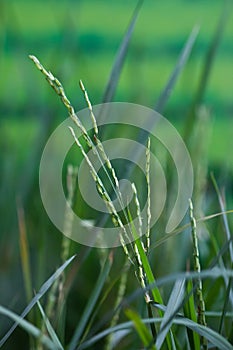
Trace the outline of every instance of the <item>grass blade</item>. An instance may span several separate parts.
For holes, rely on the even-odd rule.
[[[113,280],[109,280],[105,290],[103,290],[103,292],[100,299],[99,298],[98,304],[95,308],[90,317],[81,338],[80,343],[86,338],[89,333],[89,336],[91,331],[94,335],[94,333],[105,326],[106,326],[107,321],[107,317],[102,319],[98,323],[94,322],[98,316],[99,311],[100,313],[101,307],[105,304],[107,297],[108,299],[109,294],[113,289],[117,282],[120,278],[120,276],[118,276]],[[121,305],[122,300],[117,303],[117,305],[109,314],[110,318],[108,319],[110,320],[112,316],[112,322],[118,313],[120,313],[120,309],[119,305]],[[123,267],[121,277],[126,280],[127,273],[125,277],[124,275],[124,269]],[[103,266],[106,258],[106,255],[103,262],[103,255],[101,258],[101,266]],[[112,324],[111,322],[110,326],[113,326],[117,323],[118,317],[113,325]],[[126,285],[122,288],[125,289]],[[111,347],[109,350],[112,349]],[[128,264],[128,259],[127,262]],[[123,299],[123,294],[122,297]]]
[[[160,239],[155,242],[151,247],[152,250],[158,247],[163,244],[169,239],[183,232],[192,225],[190,224],[192,223],[188,223],[184,225],[165,235]],[[202,222],[215,218],[224,214],[232,214],[233,212],[233,210],[227,210],[229,211],[220,212],[210,215],[206,216],[196,219],[196,221],[197,223]],[[228,242],[229,245],[232,240],[232,237]]]
[[[186,293],[189,297],[188,298],[187,303],[185,303],[184,308],[184,314],[186,318],[190,319],[195,322],[197,322],[196,312],[195,307],[193,291],[193,285],[192,280],[188,280],[187,282]],[[200,339],[197,334],[198,333],[192,332],[188,327],[187,332],[187,333],[190,344],[191,349],[195,349],[196,350],[200,349]]]
[[[181,304],[184,296],[184,285],[185,281],[184,279],[182,280],[178,280],[176,281],[167,305],[160,328],[160,332],[158,334],[156,341],[156,345],[157,349],[160,349],[163,343],[168,332],[172,325],[174,317],[175,317],[174,312]]]
[[[48,290],[52,285],[57,278],[61,275],[64,270],[71,262],[75,257],[75,255],[69,259],[55,271],[55,272],[42,286],[39,291],[24,310],[20,316],[20,318],[24,318],[31,310],[34,306]],[[0,348],[4,344],[13,332],[18,325],[18,324],[17,320],[13,325],[0,341]]]
[[[196,25],[193,29],[190,35],[183,48],[176,64],[173,71],[172,72],[168,81],[157,101],[154,109],[159,112],[161,112],[165,106],[177,80],[189,57],[196,39],[199,32],[199,26]]]
[[[233,261],[233,256],[232,237],[229,226],[227,216],[225,213],[225,209],[224,200],[221,193],[216,180],[213,173],[211,173],[211,179],[213,183],[218,199],[221,210],[223,213],[222,220],[223,218],[223,225],[227,240],[229,243],[229,252],[231,264],[232,267]],[[232,278],[230,277],[229,279],[225,277],[224,279],[226,287],[226,292],[223,309],[222,308],[222,313],[220,318],[219,327],[219,333],[222,333],[223,329],[224,320],[226,316],[228,304],[230,302],[232,306],[233,302],[233,301]],[[224,264],[223,262],[223,267],[225,268]]]
[[[73,336],[68,349],[71,350],[77,349],[76,348],[89,319],[90,316],[95,306],[104,284],[108,276],[112,263],[112,254],[110,253],[100,273],[99,277],[97,281],[94,289],[90,297],[82,316],[80,321],[76,328],[75,332]]]
[[[174,319],[174,324],[181,325],[187,327],[189,327],[192,331],[196,332],[201,336],[205,337],[208,341],[216,347],[222,350],[227,350],[232,349],[232,345],[222,336],[213,330],[207,327],[198,324],[182,316],[176,316]],[[79,347],[79,350],[82,350],[88,348],[108,335],[117,332],[121,330],[131,330],[134,326],[133,322],[126,322],[105,330],[99,333],[88,340]],[[142,322],[146,324],[155,323],[161,322],[161,318],[154,318],[152,319],[141,319]]]
[[[213,173],[211,173],[211,177],[215,190],[217,194],[220,207],[222,214],[223,212],[222,220],[223,218],[223,223],[227,239],[230,240],[231,238],[231,234],[227,218],[227,214],[226,216],[225,211],[224,201],[222,197],[221,193],[216,180]],[[230,242],[229,247],[230,259],[231,257],[231,263],[233,263],[233,246],[232,242]]]
[[[231,344],[223,337],[212,329],[202,325],[195,323],[192,321],[188,319],[184,318],[180,318],[176,320],[176,324],[181,324],[187,327],[188,327],[195,332],[196,332],[202,337],[206,339],[217,348],[221,349],[222,350],[227,350],[232,349],[232,344]]]
[[[60,350],[49,338],[49,337],[43,334],[40,330],[20,316],[7,309],[2,306],[0,306],[0,314],[4,315],[15,321],[15,323],[25,330],[31,335],[36,338],[40,340],[41,343],[49,349],[54,350]],[[1,341],[0,348],[3,344]]]
[[[33,292],[31,274],[30,261],[30,257],[29,253],[27,232],[25,220],[25,215],[24,210],[21,203],[20,204],[20,200],[18,200],[17,207],[18,220],[19,232],[19,241],[21,260],[22,269],[24,282],[24,286],[26,294],[26,301],[29,302],[33,297]],[[35,316],[33,312],[31,312],[28,316],[28,321],[33,322]],[[30,346],[33,347],[33,339],[30,338]]]
[[[211,343],[218,348],[222,350],[232,349],[232,345],[221,335],[215,331],[208,327],[192,321],[192,320],[186,318],[181,314],[177,314],[175,318],[173,319],[173,323],[178,325],[182,325],[189,328],[201,336],[201,338],[206,340],[206,345],[208,349],[207,339],[210,343]],[[157,308],[167,311],[165,306],[154,303],[154,307]]]
[[[135,9],[127,30],[123,37],[122,41],[118,50],[110,75],[104,94],[102,102],[104,103],[111,102],[116,90],[120,75],[126,56],[131,38],[134,30],[135,24],[137,20],[141,7],[144,1],[145,0],[139,0]]]
[[[64,349],[62,345],[49,320],[47,316],[46,316],[44,311],[39,301],[38,300],[37,304],[39,308],[41,314],[45,325],[47,329],[48,333],[53,341],[53,342],[57,349],[61,350],[65,350]]]
[[[19,240],[20,246],[21,260],[23,273],[25,289],[28,302],[33,297],[32,290],[31,272],[30,270],[29,253],[27,235],[26,227],[25,222],[24,211],[20,203],[18,203],[17,210],[18,215],[19,233]]]
[[[142,321],[139,315],[134,311],[130,309],[126,309],[125,312],[126,316],[132,321],[137,332],[144,346],[144,347],[148,348],[148,346],[152,343],[153,345],[153,339],[148,329],[144,323]],[[156,350],[156,347],[152,345],[152,346],[149,347],[149,349]]]
[[[233,279],[231,278],[229,278],[226,294],[224,299],[224,303],[222,313],[220,318],[219,331],[220,335],[223,331],[223,329],[224,321],[226,316],[228,304],[229,304],[230,294],[232,291],[233,283]]]
[[[113,327],[110,327],[101,332],[97,334],[80,345],[79,350],[81,350],[89,348],[94,344],[107,336],[112,335],[117,332],[121,331],[125,331],[125,334],[130,333],[130,332],[133,327],[133,323],[132,321],[128,321],[128,322],[123,323]],[[157,320],[158,322],[158,319]]]
[[[187,41],[184,46],[177,63],[165,87],[156,104],[155,109],[156,111],[161,112],[168,100],[170,93],[174,87],[179,75],[180,74],[188,59],[195,41],[199,30],[199,29],[196,25],[192,31]],[[135,167],[135,163],[129,162],[126,168],[122,177],[129,179]],[[145,145],[148,138],[148,133],[143,130],[140,130],[136,141],[140,142]],[[142,153],[143,147],[137,149],[136,156],[134,151],[134,158],[132,155],[132,159],[139,159]],[[155,122],[155,118],[152,117],[148,122],[147,129],[153,129]],[[120,174],[119,177],[120,179],[122,174]]]
[[[218,49],[227,20],[228,16],[230,12],[228,9],[228,1],[226,1],[224,5],[223,10],[220,16],[218,24],[211,43],[207,52],[204,63],[201,75],[196,94],[193,104],[191,107],[190,112],[188,117],[184,134],[185,136],[185,140],[188,140],[191,134],[196,118],[196,112],[197,108],[201,103],[203,99],[206,90],[213,65],[214,60]]]

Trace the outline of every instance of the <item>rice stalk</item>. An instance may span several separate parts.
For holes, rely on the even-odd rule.
[[[88,156],[83,147],[76,136],[74,131],[72,127],[69,127],[71,133],[75,141],[75,142],[80,149],[90,169],[90,171],[94,181],[95,181],[97,190],[99,194],[103,200],[111,216],[112,221],[115,227],[119,227],[120,229],[120,240],[124,250],[127,256],[132,263],[132,261],[126,244],[125,238],[129,239],[127,231],[118,213],[115,208],[109,195],[101,179],[95,169],[91,161]]]
[[[101,160],[101,164],[104,171],[111,185],[112,189],[118,200],[124,215],[126,221],[128,221],[127,213],[126,212],[124,208],[124,205],[121,191],[119,186],[119,182],[114,168],[111,163],[111,162],[106,153],[102,143],[99,138],[98,135],[98,127],[97,123],[89,97],[84,85],[82,81],[80,79],[80,86],[83,93],[89,109],[92,122],[95,134],[94,135],[94,140],[96,144],[99,156],[99,160]],[[107,167],[107,169],[106,170],[105,163]],[[110,176],[109,174],[110,171]]]
[[[120,194],[116,190],[105,166],[98,151],[99,148],[107,161],[107,157],[103,149],[100,145],[101,143],[97,142],[97,148],[96,148],[87,131],[80,120],[75,113],[74,109],[66,95],[63,87],[59,80],[50,72],[45,69],[38,59],[35,56],[31,55],[28,57],[33,61],[36,66],[43,74],[50,85],[55,91],[57,95],[61,98],[62,102],[68,110],[69,115],[74,122],[81,131],[85,141],[88,146],[98,158],[118,198],[120,199]],[[104,201],[111,216],[113,223],[117,227],[118,225],[125,236],[124,239],[121,233],[120,239],[124,249],[125,253],[129,256],[126,245],[125,238],[130,242],[128,235],[120,217],[116,211],[113,205],[110,197],[104,187],[102,182],[90,161],[83,147],[75,135],[74,130],[70,128],[71,133],[76,143],[80,149],[87,163],[90,168],[91,174],[96,184],[97,190]],[[95,131],[99,132],[98,131],[96,120],[92,110],[91,104],[88,95],[84,86],[82,82],[80,82],[81,88],[87,101]],[[116,180],[115,172],[112,167],[109,159],[107,163],[111,170],[112,175],[116,185],[119,183]],[[126,219],[128,222],[128,219],[123,206],[122,205],[122,209]],[[94,139],[97,140],[97,134]]]
[[[81,79],[79,82],[79,84],[81,89],[84,95],[90,114],[94,128],[95,134],[97,137],[98,133],[98,128],[95,116],[94,115],[92,105],[89,99],[89,97],[84,85]]]
[[[62,102],[67,109],[68,113],[71,118],[81,131],[86,142],[89,148],[94,149],[94,145],[85,128],[78,117],[77,116],[74,109],[66,95],[63,87],[59,80],[55,77],[53,75],[51,72],[47,71],[36,57],[32,55],[29,55],[29,58],[33,61],[36,66],[41,72],[45,77],[49,84],[54,90],[59,97],[60,97]]]
[[[85,142],[98,158],[116,194],[119,201],[122,205],[122,210],[129,228],[131,236],[134,240],[134,244],[132,244],[122,220],[116,209],[106,188],[105,185],[99,176],[90,158],[79,140],[76,136],[73,128],[69,127],[72,136],[87,163],[99,194],[106,206],[111,217],[113,223],[115,227],[119,227],[120,231],[120,241],[126,255],[130,262],[134,265],[133,258],[136,263],[136,272],[138,275],[141,287],[146,290],[147,285],[155,282],[155,280],[150,265],[146,255],[144,245],[141,239],[142,233],[142,222],[140,205],[136,188],[134,184],[132,186],[139,225],[138,232],[135,227],[134,227],[130,213],[126,214],[123,204],[121,201],[121,193],[117,176],[114,169],[111,164],[103,147],[101,141],[98,140],[98,129],[96,121],[88,95],[82,81],[80,85],[88,105],[95,133],[94,140],[97,147],[96,147],[79,119],[75,114],[72,106],[67,98],[62,85],[51,73],[46,71],[44,67],[40,63],[34,56],[30,56],[38,68],[45,76],[49,83],[60,97],[63,103],[68,110],[69,114],[83,134]],[[147,183],[150,188],[149,173],[150,169],[149,162],[150,164],[149,151],[150,143],[148,140],[148,148],[146,158]],[[162,299],[159,290],[154,286],[152,289],[153,300],[162,304]],[[149,202],[148,209],[147,248],[149,248],[150,243],[148,239],[149,235],[149,227],[151,218],[150,207],[150,200]],[[146,291],[145,296],[147,304],[152,300]],[[170,338],[166,338],[169,350],[171,348]],[[152,333],[155,338],[156,331],[152,327]],[[127,246],[128,242],[132,252],[130,253]],[[105,166],[105,162],[110,172],[110,176]],[[74,344],[74,343],[73,341],[71,348]],[[150,195],[150,189],[148,191]]]
[[[67,196],[66,209],[64,223],[64,235],[62,240],[61,257],[62,262],[63,262],[67,259],[69,255],[70,241],[71,240],[66,237],[70,237],[72,231],[73,215],[72,209],[74,202],[74,198],[76,183],[77,176],[78,172],[78,168],[74,167],[70,164],[69,163],[67,170],[66,182],[67,190]]]
[[[201,269],[199,254],[198,242],[197,233],[196,220],[193,213],[193,205],[191,199],[190,200],[190,214],[191,228],[193,244],[193,251],[194,269],[199,275],[201,271]],[[200,276],[196,280],[196,286],[197,304],[198,302],[197,309],[198,307],[197,322],[201,325],[202,325],[206,327],[207,325],[205,317],[205,302],[203,296],[202,281]],[[202,343],[204,349],[207,349],[207,342],[205,338],[201,338],[201,345]]]
[[[147,253],[149,252],[150,244],[150,235],[151,217],[151,195],[150,176],[150,138],[148,138],[148,140],[146,152],[146,173],[147,191],[147,226],[145,234],[146,238],[146,248],[145,248]]]

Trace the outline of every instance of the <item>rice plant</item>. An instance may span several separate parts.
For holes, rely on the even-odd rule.
[[[99,196],[105,205],[108,214],[100,214],[98,220],[110,224],[118,230],[121,244],[120,248],[84,248],[70,240],[73,223],[73,216],[70,209],[74,210],[79,198],[77,186],[78,169],[75,162],[69,165],[66,170],[67,205],[63,214],[65,236],[62,237],[57,255],[59,266],[35,291],[31,254],[24,209],[20,201],[17,201],[19,233],[19,242],[24,283],[28,305],[21,313],[11,311],[11,307],[0,306],[0,314],[14,322],[0,340],[0,347],[6,347],[17,327],[21,327],[30,338],[29,345],[30,349],[102,349],[109,350],[117,348],[124,349],[233,349],[233,340],[232,247],[232,223],[231,218],[233,210],[229,209],[223,188],[212,173],[207,190],[208,172],[208,161],[206,151],[201,142],[200,133],[201,128],[205,138],[210,124],[209,113],[201,104],[217,48],[221,38],[226,13],[223,12],[204,64],[202,76],[195,100],[190,108],[190,113],[185,121],[184,135],[193,157],[194,171],[196,176],[194,194],[189,203],[189,212],[179,227],[169,233],[164,233],[163,221],[155,229],[151,227],[151,214],[153,210],[152,191],[156,185],[156,179],[151,177],[151,148],[155,147],[155,141],[143,132],[136,136],[145,145],[145,154],[137,154],[138,158],[143,157],[145,173],[144,187],[138,186],[136,182],[131,183],[132,202],[125,207],[123,194],[120,184],[121,175],[120,170],[110,158],[102,138],[103,132],[99,128],[91,101],[86,88],[81,80],[79,85],[89,112],[92,130],[87,130],[67,95],[61,82],[32,55],[31,59],[60,99],[73,123],[69,130],[75,145],[75,150],[81,154],[88,167]],[[115,93],[126,57],[130,42],[143,2],[139,0],[125,34],[122,39],[103,98],[103,102],[111,102]],[[156,102],[155,109],[163,111],[181,72],[189,58],[200,29],[196,25],[186,42],[165,86]],[[166,159],[169,178],[168,206],[174,195],[173,176],[170,159]],[[134,167],[129,161],[124,171],[127,179],[133,173]],[[147,198],[146,219],[142,216],[142,193]],[[89,154],[90,149],[101,165],[101,173],[96,166]],[[81,133],[81,137],[77,136],[77,129]],[[136,216],[138,225],[133,224]],[[208,207],[202,207],[209,201]]]

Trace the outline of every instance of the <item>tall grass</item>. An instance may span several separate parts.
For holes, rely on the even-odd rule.
[[[195,118],[202,122],[199,110],[191,123],[189,118],[185,121],[190,150],[196,156],[194,164],[197,175],[194,196],[190,204],[190,212],[179,228],[168,234],[164,234],[162,226],[150,229],[151,203],[150,199],[152,186],[156,186],[156,179],[150,178],[150,148],[154,146],[152,140],[144,135],[139,135],[139,140],[147,144],[147,151],[144,155],[146,179],[144,188],[138,187],[136,183],[132,183],[133,203],[129,208],[123,209],[122,194],[119,184],[118,171],[108,157],[108,150],[104,148],[90,100],[84,84],[80,81],[80,86],[85,98],[93,125],[93,134],[90,135],[78,117],[59,80],[41,64],[35,56],[30,56],[60,99],[74,122],[82,134],[82,141],[77,137],[74,128],[69,128],[76,145],[87,162],[100,196],[107,206],[108,214],[98,218],[103,224],[110,217],[114,226],[119,228],[122,247],[110,250],[106,249],[96,252],[91,248],[85,249],[73,243],[66,237],[62,238],[57,254],[60,267],[43,283],[38,292],[33,291],[34,280],[30,263],[32,259],[24,212],[20,202],[18,206],[19,239],[24,283],[28,301],[28,305],[22,313],[11,312],[9,308],[0,306],[0,313],[15,322],[2,336],[0,346],[6,346],[13,336],[13,332],[18,325],[30,336],[30,349],[113,349],[117,347],[121,349],[206,349],[214,347],[227,350],[233,347],[232,277],[232,224],[231,215],[233,210],[229,210],[223,192],[213,174],[211,183],[208,178],[208,162],[204,148],[200,147],[196,153],[198,137],[195,133]],[[139,1],[131,21],[122,41],[104,96],[104,101],[111,101],[115,92],[142,1]],[[198,30],[194,29],[186,43],[165,87],[155,105],[161,110],[165,107],[178,78],[188,59],[197,36]],[[67,205],[74,208],[77,196],[76,189],[77,170],[74,165],[68,165],[66,186],[68,196]],[[146,192],[148,199],[146,232],[142,232],[141,205],[140,192]],[[89,157],[87,151],[95,146],[104,171],[105,177],[101,177]],[[68,237],[72,227],[72,218],[68,207],[64,214],[64,229]],[[216,51],[211,48],[203,71],[204,77],[209,73],[209,61],[213,61]],[[118,213],[111,199],[114,191],[123,212]],[[223,27],[219,24],[212,46],[216,47]],[[135,227],[132,221],[132,210],[138,218],[139,226]],[[198,94],[198,101],[204,99],[204,85]],[[126,173],[130,178],[132,167],[129,163]],[[168,160],[169,177],[172,178],[173,174]],[[106,185],[106,177],[113,188],[109,190]],[[173,265],[182,266],[176,272]],[[78,250],[76,259],[71,255]],[[128,243],[129,235],[135,239]],[[124,222],[130,225],[125,229]],[[24,349],[28,346],[25,339]],[[172,194],[168,193],[168,198],[172,198]],[[190,106],[191,114],[194,106]],[[34,313],[28,313],[33,309]],[[169,273],[164,273],[168,269]]]

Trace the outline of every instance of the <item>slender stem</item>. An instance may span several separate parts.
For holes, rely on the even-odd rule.
[[[196,220],[193,213],[193,205],[191,199],[190,200],[190,214],[191,228],[193,244],[193,253],[194,265],[194,269],[199,275],[201,271],[201,269],[199,254],[198,242],[197,231]],[[205,302],[203,296],[202,281],[200,277],[199,276],[196,280],[197,290],[196,288],[197,300],[198,304],[197,319],[198,323],[204,326],[208,326],[207,325],[205,317]],[[207,349],[207,341],[206,339],[202,337],[201,340],[202,346],[203,344],[203,349]]]

